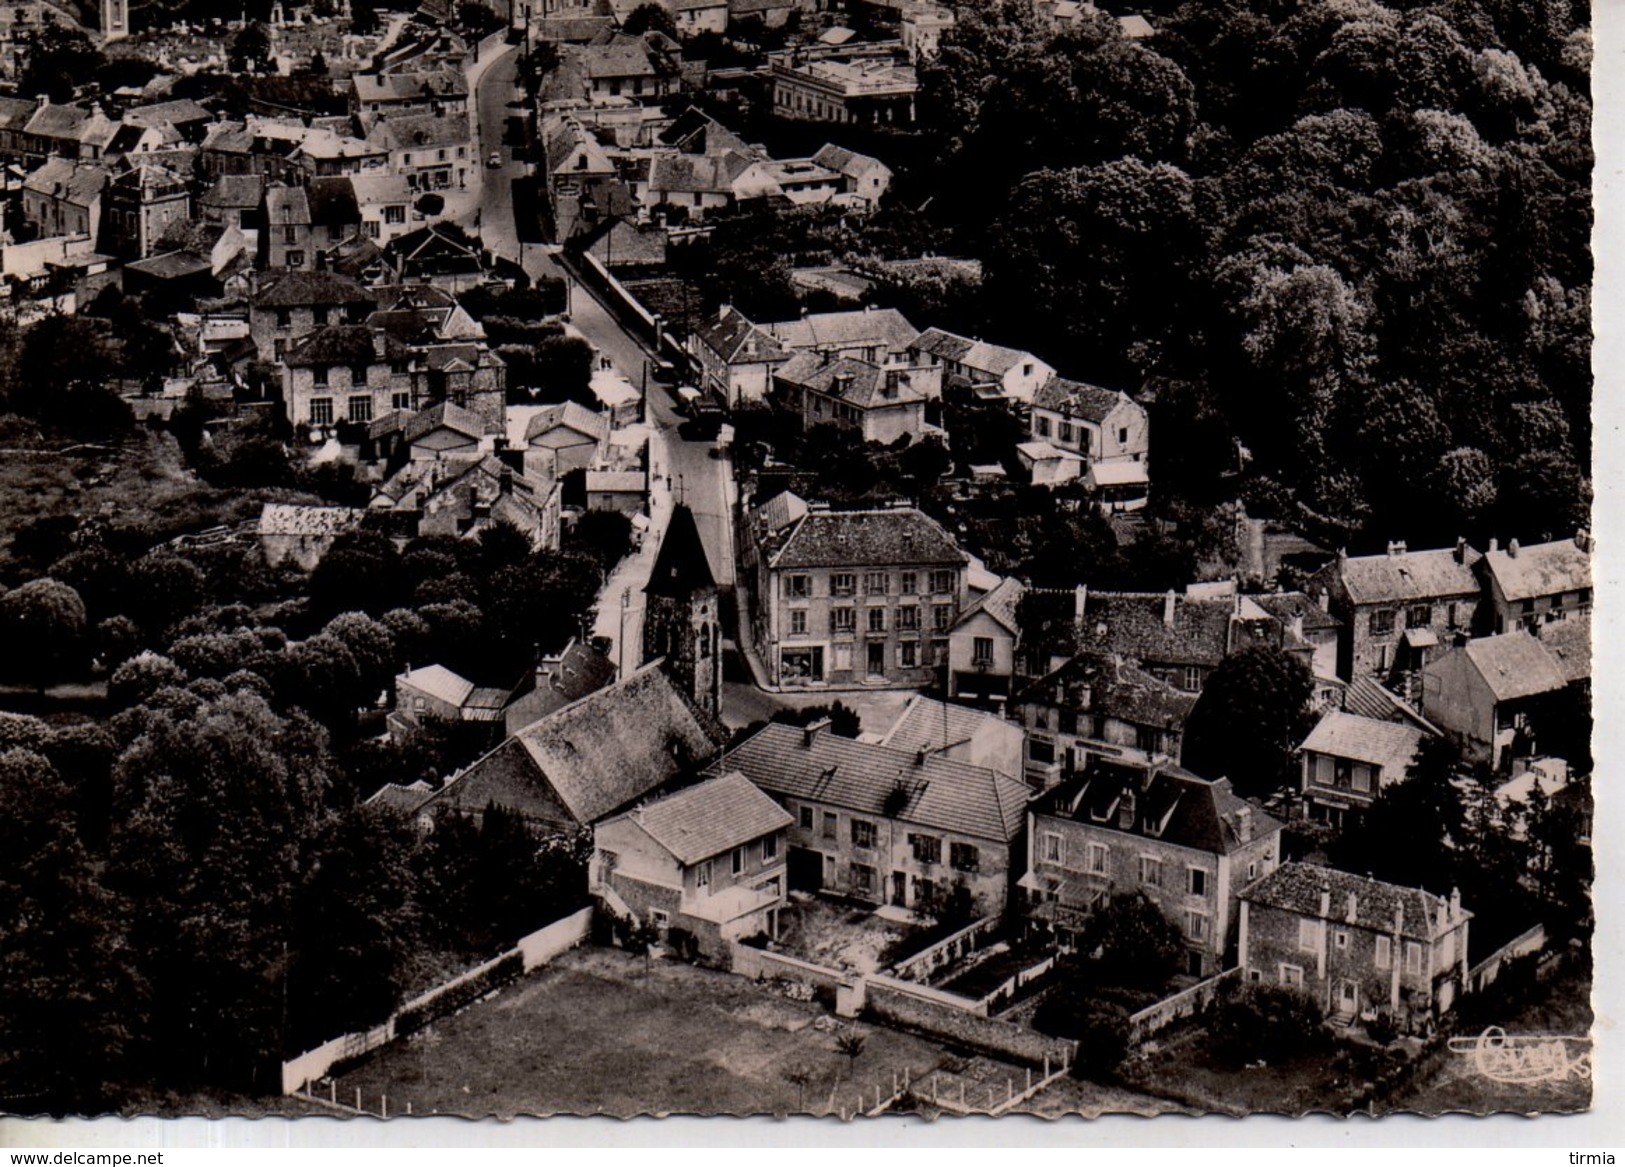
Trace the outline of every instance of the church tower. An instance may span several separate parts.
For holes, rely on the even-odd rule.
[[[130,34],[128,7],[128,0],[100,0],[100,29],[103,43],[125,38]]]
[[[663,656],[665,671],[696,704],[714,717],[719,716],[722,672],[718,591],[694,517],[686,505],[678,504],[664,534],[645,592],[646,604],[643,628],[643,663]]]

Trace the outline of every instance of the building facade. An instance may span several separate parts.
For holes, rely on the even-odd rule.
[[[966,600],[966,558],[942,526],[914,508],[896,507],[884,510],[843,511],[815,508],[779,532],[768,534],[757,554],[754,633],[772,683],[782,687],[927,687],[935,679],[938,662],[946,662],[948,636]]]
[[[1457,892],[1446,898],[1323,867],[1292,861],[1242,893],[1240,963],[1249,982],[1278,985],[1299,991],[1315,999],[1331,1018],[1352,1024],[1371,1021],[1386,1013],[1410,1033],[1424,1029],[1469,989],[1468,943],[1471,912],[1464,910]]]
[[[1205,979],[1229,967],[1237,945],[1241,889],[1272,872],[1281,860],[1281,823],[1237,798],[1226,779],[1212,783],[1168,763],[1145,768],[1099,764],[1045,794],[1031,805],[1028,836],[1027,913],[1032,924],[1052,931],[1065,943],[1073,941],[1091,914],[1117,895],[1144,895],[1181,929],[1187,948],[1185,973]]]
[[[1515,538],[1502,550],[1494,538],[1477,568],[1484,582],[1489,631],[1498,634],[1521,628],[1532,631],[1540,625],[1576,616],[1589,616],[1592,600],[1591,543],[1589,533],[1581,532],[1573,539],[1522,547]]]

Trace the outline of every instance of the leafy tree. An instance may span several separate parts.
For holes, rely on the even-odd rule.
[[[600,510],[586,512],[576,522],[571,534],[571,546],[592,556],[604,572],[609,573],[631,549],[631,520],[621,512]]]
[[[49,18],[25,35],[22,48],[23,66],[18,82],[18,92],[46,97],[56,104],[71,103],[79,85],[89,80],[105,63],[106,59],[94,46],[84,32],[61,21]]]
[[[657,3],[645,2],[634,8],[623,24],[622,31],[628,35],[639,36],[651,31],[659,32],[676,39],[678,35],[674,20],[666,8]]]
[[[8,811],[0,822],[0,909],[9,925],[0,936],[0,1046],[7,1054],[0,1062],[0,1089],[14,1113],[95,1114],[118,1102],[118,1084],[125,1079],[130,1030],[142,1023],[142,1004],[123,930],[127,914],[97,880],[92,861],[75,834],[76,798],[48,762],[37,754],[15,749],[0,753],[0,784]]]
[[[1208,678],[1186,724],[1182,756],[1186,766],[1210,778],[1228,777],[1239,795],[1267,795],[1291,779],[1295,752],[1308,728],[1308,704],[1314,687],[1307,664],[1281,650],[1267,645],[1250,646],[1225,659]]]
[[[202,571],[186,559],[166,551],[155,551],[130,563],[127,574],[127,588],[124,600],[124,613],[150,633],[159,633],[180,619],[198,610],[205,597],[206,582]]]
[[[398,600],[399,557],[387,538],[369,531],[356,531],[338,537],[311,574],[309,594],[312,611],[325,618],[352,611],[379,614],[392,608]]]
[[[574,401],[592,408],[597,408],[597,400],[590,388],[593,360],[591,345],[579,337],[560,336],[543,340],[533,347],[533,365],[537,388],[536,400],[543,403]]]
[[[1079,951],[1084,955],[1088,978],[1098,984],[1158,990],[1180,969],[1185,947],[1182,931],[1153,901],[1140,894],[1117,895],[1088,918],[1079,938]]]
[[[186,675],[169,657],[146,651],[127,660],[116,669],[109,680],[109,699],[115,706],[126,707],[141,704],[160,689],[180,685],[186,680]]]
[[[272,45],[268,30],[262,23],[256,21],[243,28],[234,35],[228,45],[228,58],[230,67],[234,72],[243,73],[267,72],[273,70]]]
[[[1315,1051],[1326,1044],[1323,1012],[1313,998],[1301,992],[1277,985],[1246,985],[1217,1005],[1209,1028],[1216,1047],[1230,1064],[1238,1067],[1256,1062],[1277,1063]]]
[[[86,610],[79,594],[71,587],[54,579],[42,578],[27,583],[0,598],[0,629],[11,648],[10,666],[41,686],[80,669],[85,659]]]
[[[1385,786],[1356,824],[1334,842],[1331,852],[1335,865],[1344,870],[1370,874],[1379,879],[1409,887],[1420,887],[1445,896],[1457,885],[1461,874],[1456,850],[1466,842],[1466,814],[1457,785],[1462,768],[1459,750],[1444,739],[1429,736],[1421,742],[1415,759],[1407,769],[1405,781]]]

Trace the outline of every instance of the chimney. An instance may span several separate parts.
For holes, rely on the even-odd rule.
[[[1458,887],[1453,887],[1449,899],[1450,915],[1452,920],[1459,919],[1462,911],[1461,902],[1461,895]]]
[[[1238,841],[1242,843],[1250,842],[1253,835],[1252,808],[1244,805],[1235,812],[1235,828]]]
[[[504,465],[500,473],[499,482],[499,493],[504,496],[512,494],[514,477],[512,468]]]
[[[1458,564],[1463,564],[1465,560],[1466,540],[1462,537],[1457,537],[1453,557]]]
[[[915,766],[922,767],[926,764],[928,753],[923,747],[916,752]]]
[[[1136,801],[1135,793],[1132,787],[1126,787],[1121,794],[1118,802],[1117,825],[1118,829],[1125,831],[1131,831],[1135,823]]]
[[[1576,532],[1574,539],[1574,543],[1578,551],[1589,553],[1591,549],[1591,538],[1588,531],[1583,528]]]
[[[1515,538],[1508,540],[1507,549],[1507,554],[1509,558],[1516,559],[1519,553],[1520,548],[1519,541]]]
[[[817,720],[804,727],[804,735],[803,746],[808,749],[812,748],[820,732],[826,730],[831,724],[831,718],[825,717]]]
[[[1177,598],[1176,593],[1173,589],[1169,589],[1164,597],[1163,616],[1163,622],[1168,626],[1172,626],[1174,622],[1176,604]]]
[[[1488,542],[1488,552],[1492,554],[1497,552],[1499,549],[1499,543],[1498,538],[1492,536]]]
[[[1352,891],[1348,891],[1346,899],[1346,905],[1345,922],[1351,924],[1357,923],[1358,903],[1356,893]]]
[[[1293,615],[1291,623],[1291,631],[1294,637],[1301,641],[1304,637],[1304,621],[1301,613]]]
[[[1318,602],[1320,607],[1323,612],[1329,612],[1329,590],[1323,589],[1318,596]]]
[[[1323,919],[1329,918],[1331,897],[1330,888],[1326,885],[1322,885],[1320,892],[1320,899],[1319,916]]]
[[[1087,585],[1078,584],[1074,590],[1074,621],[1081,625],[1085,617],[1087,601]]]
[[[1402,556],[1406,554],[1408,549],[1405,541],[1390,541],[1387,546],[1387,554],[1390,556]]]
[[[1339,547],[1337,554],[1338,561],[1346,561],[1348,556],[1346,547]]]

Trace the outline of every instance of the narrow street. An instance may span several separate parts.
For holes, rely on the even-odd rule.
[[[691,509],[711,558],[713,576],[725,587],[733,586],[735,557],[732,523],[731,462],[713,442],[686,442],[678,433],[679,418],[671,389],[649,378],[651,352],[586,286],[573,279],[555,257],[556,244],[538,243],[535,225],[517,223],[513,184],[530,176],[531,165],[516,154],[508,128],[509,119],[527,116],[517,89],[519,46],[507,46],[472,70],[482,176],[478,229],[485,246],[495,254],[520,263],[529,276],[566,281],[570,321],[620,375],[645,392],[645,418],[650,427],[650,526],[642,550],[626,558],[611,575],[600,598],[594,633],[612,641],[611,657],[624,667],[635,667],[641,642],[642,590],[675,502],[685,502]],[[494,151],[502,158],[500,168],[484,165]]]

